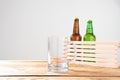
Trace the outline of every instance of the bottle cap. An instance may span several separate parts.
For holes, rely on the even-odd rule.
[[[79,17],[78,19],[76,16],[75,21],[79,21]]]
[[[87,24],[88,23],[92,23],[92,20],[88,20]]]

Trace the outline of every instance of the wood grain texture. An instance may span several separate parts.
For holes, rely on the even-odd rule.
[[[14,80],[18,80],[16,79],[23,80],[47,80],[45,79],[50,80],[120,80],[120,69],[118,68],[107,68],[91,66],[82,65],[74,64],[70,64],[69,67],[69,71],[67,72],[62,73],[58,73],[48,72],[47,69],[47,61],[30,61],[32,60],[27,61],[23,61],[15,60],[16,61],[8,60],[4,60],[2,61],[1,59],[0,64],[0,80],[7,80],[5,79]]]
[[[0,64],[0,75],[32,75],[47,76],[45,75],[50,76],[48,75],[52,76],[56,75],[57,76],[65,76],[63,75],[70,76],[120,76],[120,69],[116,68],[108,68],[96,67],[83,65],[75,64],[70,64],[69,66],[69,70],[68,72],[60,73],[56,73],[48,72],[47,69],[47,61],[1,61]]]
[[[0,77],[0,80],[120,80],[120,78],[118,77],[111,77],[113,78],[107,77]]]

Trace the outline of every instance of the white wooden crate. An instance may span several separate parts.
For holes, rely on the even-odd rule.
[[[107,67],[118,68],[119,66],[118,55],[118,51],[120,47],[120,42],[118,41],[97,41],[93,42],[89,41],[81,42],[83,41],[69,41],[68,43],[64,42],[64,52],[67,57],[67,59],[68,59],[70,63],[80,64],[87,65],[98,66],[103,67]]]

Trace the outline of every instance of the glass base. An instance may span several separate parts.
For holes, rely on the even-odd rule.
[[[48,72],[67,72],[68,70],[68,64],[66,63],[61,63],[57,64],[59,63],[56,63],[52,64],[48,64]]]
[[[67,72],[69,70],[67,69],[48,69],[48,72]]]

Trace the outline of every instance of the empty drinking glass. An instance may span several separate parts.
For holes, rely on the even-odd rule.
[[[64,49],[65,43],[66,45],[65,38],[63,38],[56,36],[52,36],[48,38],[48,71],[53,72],[64,72],[68,71],[68,63],[66,53]]]

